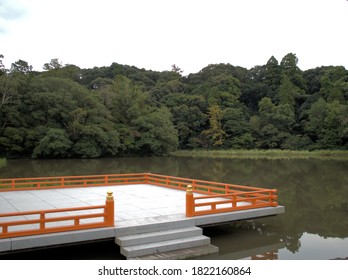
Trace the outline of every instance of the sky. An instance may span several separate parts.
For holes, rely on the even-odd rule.
[[[348,67],[348,0],[342,0],[114,0],[0,0],[0,52],[4,57],[3,62],[8,69],[13,62],[21,59],[27,61],[37,71],[43,70],[43,65],[56,57],[63,64],[73,64],[83,68],[109,66],[114,62],[157,71],[171,70],[171,65],[175,64],[183,70],[185,75],[198,72],[209,64],[226,63],[247,68],[265,64],[272,55],[279,61],[288,53],[295,53],[299,60],[298,66],[303,70],[330,65]]]

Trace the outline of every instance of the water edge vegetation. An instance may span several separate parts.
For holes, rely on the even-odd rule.
[[[0,167],[3,166],[7,165],[6,164],[6,158],[0,158]]]
[[[238,150],[229,149],[225,150],[210,150],[198,149],[196,150],[179,150],[171,153],[172,156],[179,157],[207,158],[223,158],[256,159],[311,159],[309,158],[323,159],[348,160],[348,151],[344,150],[315,150],[311,151],[305,150],[282,150],[278,149],[260,150],[261,149],[244,150],[246,149]]]

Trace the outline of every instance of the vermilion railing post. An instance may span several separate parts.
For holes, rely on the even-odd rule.
[[[106,218],[105,216],[105,221],[107,224],[107,226],[113,227],[114,225],[114,201],[113,192],[109,191],[108,190],[105,205],[106,206],[105,210]]]
[[[186,191],[186,217],[193,217],[194,215],[194,204],[193,191],[193,187],[190,185],[188,185]]]
[[[232,207],[235,208],[237,207],[236,197],[237,196],[233,194],[232,197]]]
[[[277,190],[275,189],[273,190],[272,190],[270,194],[271,200],[271,205],[274,206],[278,206],[278,202],[277,200],[278,196],[275,194],[277,194]]]
[[[41,212],[40,215],[40,229],[45,229],[45,212]]]

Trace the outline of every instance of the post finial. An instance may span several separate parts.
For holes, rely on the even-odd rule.
[[[192,194],[193,190],[193,189],[192,185],[187,185],[186,192],[190,194]]]
[[[114,200],[113,193],[111,190],[108,190],[107,193],[107,198],[105,198],[109,201],[113,201]]]

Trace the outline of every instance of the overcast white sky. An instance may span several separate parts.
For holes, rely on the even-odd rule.
[[[184,69],[184,75],[197,72],[207,65],[214,63],[227,63],[248,68],[265,64],[273,54],[279,61],[289,52],[295,53],[299,59],[299,67],[303,70],[324,65],[344,65],[348,70],[348,0],[94,0],[0,0],[0,54],[4,55],[4,63],[6,67],[18,59],[23,59],[33,66],[35,70],[42,70],[43,64],[56,57],[64,64],[74,64],[82,68],[91,68],[95,66],[109,66],[113,62],[159,71],[170,70],[173,63]]]

